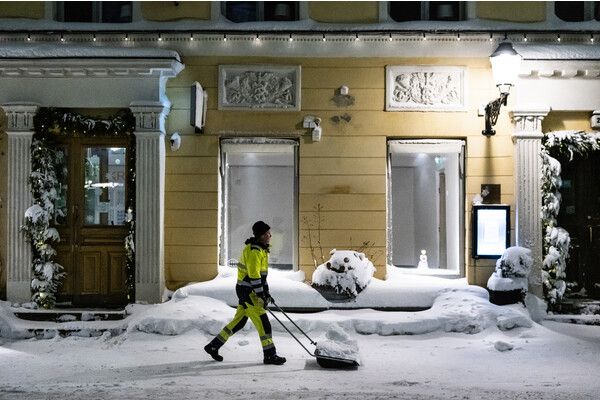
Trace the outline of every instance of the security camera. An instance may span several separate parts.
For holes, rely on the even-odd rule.
[[[169,142],[170,140],[171,149],[172,151],[176,151],[180,148],[181,142],[181,138],[178,132],[174,132],[170,137]]]

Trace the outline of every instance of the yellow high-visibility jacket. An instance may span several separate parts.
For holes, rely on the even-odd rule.
[[[250,243],[245,246],[238,264],[238,285],[251,286],[252,290],[259,296],[263,296],[263,290],[269,290],[266,281],[268,270],[268,250],[254,243]]]

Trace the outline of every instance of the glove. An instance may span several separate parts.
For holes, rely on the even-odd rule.
[[[272,302],[273,302],[273,298],[270,295],[268,291],[266,291],[265,293],[264,291],[262,298],[265,305],[265,306]]]

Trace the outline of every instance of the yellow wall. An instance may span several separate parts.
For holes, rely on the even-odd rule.
[[[26,1],[22,2],[8,1],[0,1],[0,18],[23,18],[40,19],[44,17],[45,11],[45,7],[44,2],[38,1]]]
[[[211,1],[181,1],[177,2],[169,1],[143,1],[141,4],[141,12],[144,20],[153,21],[170,21],[182,19],[192,19],[209,20],[211,17]],[[213,4],[218,7],[219,3],[215,2]]]
[[[477,12],[477,18],[495,20],[518,22],[541,22],[546,20],[546,9],[547,3],[542,1],[479,1],[476,8]]]
[[[485,121],[477,116],[477,106],[497,96],[487,59],[403,59],[397,58],[297,59],[214,57],[189,57],[184,59],[187,68],[176,78],[169,80],[167,94],[173,104],[167,123],[167,132],[178,131],[182,133],[182,145],[178,152],[167,152],[166,207],[165,213],[166,275],[168,286],[174,288],[187,282],[209,279],[216,275],[217,254],[218,186],[218,142],[221,132],[235,131],[264,136],[266,132],[280,132],[283,137],[300,137],[300,265],[309,280],[314,269],[306,239],[306,218],[314,218],[317,204],[322,206],[322,241],[325,253],[334,247],[339,249],[359,246],[364,240],[376,244],[370,251],[379,252],[377,277],[384,277],[386,224],[386,142],[387,138],[422,137],[464,138],[467,142],[466,179],[466,229],[470,224],[470,203],[482,183],[501,183],[503,203],[514,204],[512,128],[507,112],[502,112],[496,127],[498,133],[490,139],[480,134]],[[300,64],[302,68],[302,112],[245,112],[217,110],[218,64]],[[385,65],[462,65],[468,67],[468,112],[384,112],[385,86]],[[195,134],[189,124],[189,87],[193,81],[198,81],[207,89],[209,97],[207,123],[204,134]],[[321,142],[313,143],[306,129],[301,129],[301,120],[307,113],[323,118],[323,136]],[[338,108],[331,99],[341,85],[347,85],[356,101],[354,106]],[[493,262],[479,262],[476,272],[473,267],[467,268],[470,281],[487,279],[492,270]],[[333,123],[330,118],[344,113],[353,117],[349,123]],[[468,261],[470,237],[467,233],[466,248]]]
[[[354,1],[350,2],[342,1],[311,1],[308,3],[309,17],[314,20],[320,22],[345,23],[376,23],[379,19],[379,13],[378,2],[370,1]]]
[[[542,123],[542,129],[545,133],[553,131],[570,130],[581,130],[589,132],[592,131],[591,124],[591,112],[559,112],[551,111],[544,119]]]

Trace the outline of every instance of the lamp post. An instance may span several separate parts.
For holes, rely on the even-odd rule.
[[[485,129],[481,133],[486,136],[492,136],[496,133],[493,127],[496,123],[499,115],[500,109],[502,105],[507,105],[507,99],[510,89],[514,84],[518,75],[521,61],[521,56],[515,50],[510,42],[502,42],[495,51],[491,54],[490,59],[494,81],[500,92],[500,97],[488,103],[485,108]]]

